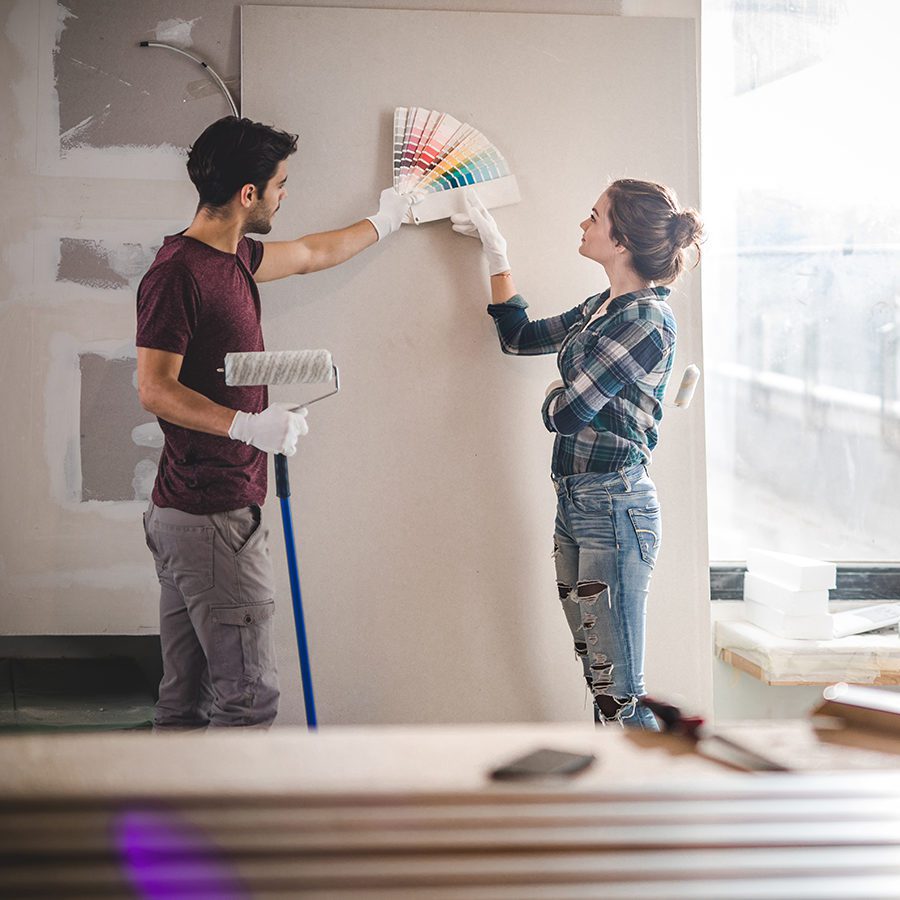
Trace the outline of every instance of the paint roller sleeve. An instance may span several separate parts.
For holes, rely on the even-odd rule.
[[[243,352],[227,354],[225,358],[225,383],[231,386],[291,384],[313,382],[324,382],[331,379],[334,369],[330,352],[326,350],[302,350],[296,351]]]

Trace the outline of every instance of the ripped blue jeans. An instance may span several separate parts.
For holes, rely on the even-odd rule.
[[[645,620],[648,591],[661,540],[660,510],[655,486],[643,464],[611,473],[553,477],[558,500],[555,528],[555,558],[559,595],[595,705],[595,719],[599,722],[617,721],[626,726],[658,731],[658,724],[650,711],[636,702],[644,693]]]

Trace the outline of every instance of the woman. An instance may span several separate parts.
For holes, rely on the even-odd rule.
[[[526,355],[556,352],[561,379],[550,384],[541,410],[546,428],[556,434],[551,473],[558,497],[554,553],[560,597],[594,701],[596,720],[657,731],[655,717],[636,700],[645,693],[643,675],[646,598],[661,539],[660,511],[655,486],[646,469],[657,441],[663,398],[674,358],[676,323],[667,299],[670,284],[683,272],[690,247],[698,249],[703,227],[696,211],[680,208],[672,191],[655,183],[625,179],[610,183],[580,227],[583,232],[579,253],[603,266],[611,287],[560,316],[529,322],[525,301],[516,291],[506,254],[506,243],[494,220],[476,197],[466,198],[468,214],[452,216],[454,231],[481,239],[489,264],[492,301],[487,312],[494,318],[503,352]]]

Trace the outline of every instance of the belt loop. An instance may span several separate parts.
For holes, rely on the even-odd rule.
[[[626,471],[627,471],[624,467],[619,470],[619,474],[623,482],[626,492],[631,492],[631,485],[627,476]]]

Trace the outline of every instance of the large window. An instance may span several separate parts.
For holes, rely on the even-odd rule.
[[[710,237],[704,249],[703,281],[710,513],[711,560],[741,562],[752,545],[837,560],[876,561],[900,560],[900,51],[900,3],[889,0],[704,0],[702,15],[702,141],[703,211]]]

